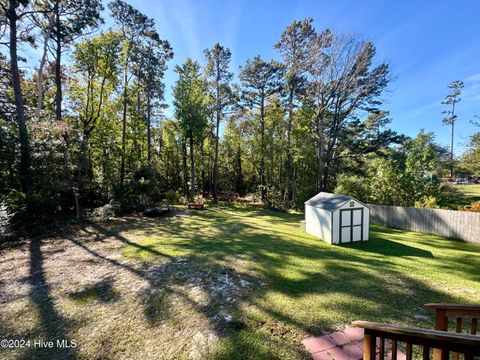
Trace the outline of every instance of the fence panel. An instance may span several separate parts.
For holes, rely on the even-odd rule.
[[[460,239],[469,242],[480,243],[480,213],[439,209],[416,208],[368,204],[370,211],[370,221],[375,224],[391,227],[420,232],[433,234],[450,238]]]

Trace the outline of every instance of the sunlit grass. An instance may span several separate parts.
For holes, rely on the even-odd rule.
[[[298,346],[300,338],[306,334],[318,334],[328,330],[339,329],[357,319],[432,327],[431,314],[422,307],[425,302],[471,302],[480,300],[480,271],[479,246],[446,239],[436,236],[371,226],[371,240],[365,243],[343,246],[328,245],[298,229],[301,215],[244,208],[226,208],[216,207],[203,211],[191,212],[186,215],[153,221],[147,228],[135,233],[135,241],[153,251],[143,250],[133,246],[126,246],[124,254],[129,257],[137,257],[147,260],[158,256],[187,257],[208,267],[217,264],[232,266],[238,272],[252,272],[264,285],[254,289],[243,307],[238,309],[236,316],[247,325],[246,335],[230,337],[227,343],[237,341],[242,352],[248,351],[242,343],[245,339],[273,342],[279,336],[291,347]],[[278,356],[292,356],[284,347],[277,347]],[[287,328],[282,335],[273,335],[277,326]],[[266,333],[264,327],[271,333],[265,339],[260,340]],[[226,350],[233,345],[224,344]]]
[[[452,206],[454,209],[468,205],[476,201],[480,201],[480,184],[467,184],[465,185],[452,185],[453,188],[458,190],[460,194],[458,198],[454,200]]]
[[[87,223],[61,241],[57,239],[37,249],[37,259],[26,251],[12,251],[9,262],[0,263],[0,285],[12,281],[18,284],[28,283],[22,296],[11,297],[2,307],[0,314],[0,336],[32,337],[68,336],[81,344],[74,352],[79,359],[101,358],[136,359],[162,358],[189,359],[296,359],[307,358],[300,341],[305,337],[342,329],[356,319],[433,328],[433,314],[422,305],[429,302],[479,303],[480,299],[480,246],[430,235],[372,226],[369,242],[338,246],[329,245],[299,230],[302,214],[276,212],[243,206],[213,206],[203,211],[179,209],[169,216],[156,218],[132,216],[105,223]],[[0,351],[0,358],[51,359],[59,356],[48,349],[18,350],[10,354]]]

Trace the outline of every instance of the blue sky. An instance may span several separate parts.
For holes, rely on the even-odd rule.
[[[337,32],[359,34],[376,44],[378,61],[386,60],[391,64],[396,80],[391,84],[389,93],[385,98],[384,108],[390,111],[393,119],[392,128],[412,136],[422,128],[436,133],[438,141],[446,145],[449,141],[449,128],[441,124],[443,106],[441,102],[448,90],[447,86],[452,80],[461,79],[466,83],[463,98],[458,107],[458,119],[456,142],[459,149],[476,129],[468,122],[480,112],[480,1],[389,1],[385,0],[339,1],[320,1],[308,0],[300,1],[200,0],[130,0],[130,4],[155,19],[160,35],[171,42],[175,55],[166,77],[167,89],[167,102],[171,103],[171,87],[176,78],[172,65],[183,62],[188,56],[203,61],[203,50],[217,42],[231,49],[233,57],[232,68],[237,72],[238,68],[246,59],[259,54],[265,58],[278,58],[278,54],[273,47],[285,27],[294,20],[309,16],[314,18],[316,29],[321,30],[328,27]]]
[[[245,60],[258,54],[267,59],[280,57],[273,46],[286,26],[294,20],[311,16],[318,31],[330,27],[334,32],[358,34],[372,41],[377,49],[377,61],[389,61],[396,78],[384,100],[384,109],[390,111],[393,120],[391,128],[413,137],[422,128],[436,133],[438,141],[445,145],[449,144],[450,128],[440,124],[445,106],[440,103],[448,91],[447,86],[452,80],[460,79],[465,82],[463,98],[458,107],[458,120],[456,136],[457,154],[475,129],[469,122],[480,109],[480,0],[451,1],[441,0],[408,1],[366,0],[353,1],[297,0],[126,0],[133,6],[155,20],[157,28],[162,38],[169,40],[175,53],[166,75],[167,103],[171,105],[166,115],[172,115],[171,89],[177,77],[173,70],[175,64],[183,63],[188,56],[204,62],[203,50],[218,42],[232,50],[232,70],[236,73]],[[106,27],[112,23],[107,19]],[[104,13],[108,18],[108,10]]]

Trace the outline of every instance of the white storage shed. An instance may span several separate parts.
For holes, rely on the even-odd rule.
[[[321,192],[305,202],[305,231],[310,234],[315,236],[330,244],[337,244],[368,240],[369,236],[369,208],[364,204],[350,196],[340,195],[325,192]]]

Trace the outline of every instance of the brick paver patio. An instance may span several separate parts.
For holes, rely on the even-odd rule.
[[[311,337],[303,340],[302,342],[306,349],[311,355],[313,360],[361,360],[363,357],[363,329],[359,328],[348,327],[343,330],[344,331],[332,333],[318,337]],[[397,360],[406,360],[405,354],[399,351],[397,351]],[[391,359],[391,353],[387,355],[387,359]]]

